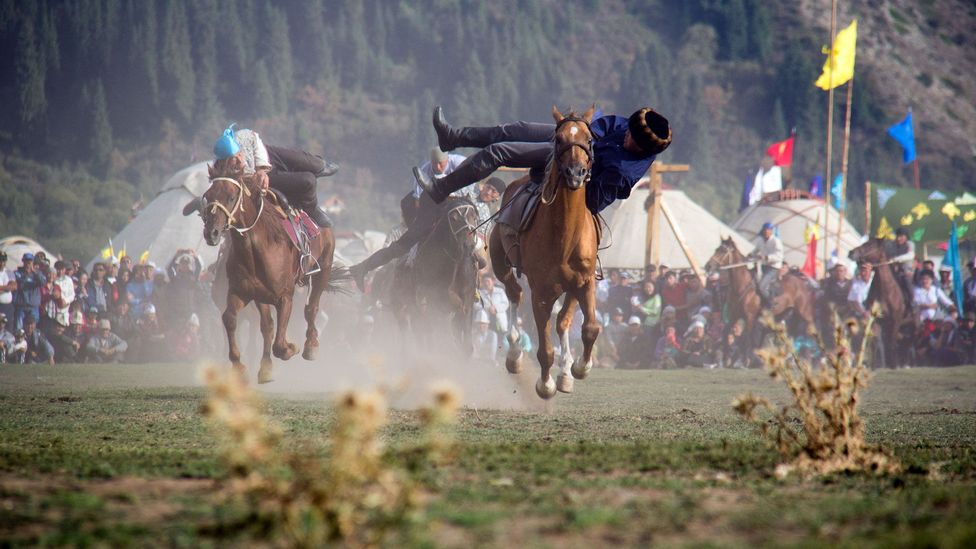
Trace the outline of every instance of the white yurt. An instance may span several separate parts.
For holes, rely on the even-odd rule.
[[[26,253],[36,254],[42,251],[53,262],[57,257],[34,240],[26,236],[18,235],[14,235],[0,239],[0,250],[6,253],[8,257],[6,268],[13,271],[21,266],[21,258]]]

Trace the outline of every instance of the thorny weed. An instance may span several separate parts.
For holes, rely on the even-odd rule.
[[[244,504],[246,518],[237,524],[221,524],[221,530],[245,530],[279,545],[305,547],[332,544],[351,546],[376,546],[392,532],[416,522],[421,512],[421,487],[412,472],[393,466],[379,435],[387,420],[386,398],[378,391],[350,391],[340,396],[336,403],[336,421],[329,434],[326,457],[318,457],[310,443],[304,452],[286,451],[282,446],[282,430],[265,416],[262,399],[235,373],[211,368],[205,373],[209,394],[202,411],[222,440],[221,459],[227,467],[227,477],[223,482],[225,504]],[[424,435],[410,453],[410,470],[442,462],[450,456],[454,441],[449,434],[456,417],[459,401],[456,391],[450,386],[435,387],[433,403],[420,412]]]
[[[829,351],[820,335],[811,326],[810,335],[816,338],[822,357],[816,363],[798,354],[784,326],[769,315],[763,318],[763,323],[773,332],[774,338],[772,345],[756,352],[770,376],[786,384],[793,401],[778,409],[766,399],[750,394],[742,395],[733,402],[733,409],[748,421],[758,425],[763,435],[772,439],[785,462],[776,468],[776,476],[783,477],[795,470],[801,474],[817,474],[826,475],[839,472],[866,472],[878,474],[896,473],[901,465],[885,451],[865,444],[863,424],[858,411],[861,390],[867,387],[869,376],[864,360],[874,334],[875,323],[881,312],[877,304],[863,326],[853,318],[841,323],[835,313],[833,320],[833,349]],[[859,348],[854,352],[852,341],[861,333]],[[764,409],[770,417],[759,417]]]

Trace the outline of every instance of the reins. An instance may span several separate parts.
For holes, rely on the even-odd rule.
[[[253,222],[247,227],[239,227],[235,225],[237,213],[245,213],[244,196],[251,197],[252,193],[248,188],[236,179],[227,177],[216,177],[211,179],[211,183],[218,181],[225,181],[229,182],[239,189],[238,195],[233,209],[228,210],[224,204],[218,201],[211,203],[205,203],[203,208],[201,208],[201,213],[207,209],[213,214],[218,210],[223,211],[228,218],[228,222],[223,230],[233,229],[239,234],[243,235],[251,230],[255,227],[263,212],[265,199],[262,198],[259,202],[258,211]]]
[[[546,181],[542,189],[540,200],[543,205],[551,205],[555,199],[558,185],[556,183],[561,176],[559,173],[551,173],[552,167],[557,163],[557,159],[565,153],[575,147],[582,149],[587,157],[587,169],[586,182],[589,182],[593,157],[593,133],[589,122],[583,118],[575,115],[571,115],[562,119],[556,126],[553,137],[554,145],[553,155],[549,170],[547,174]],[[582,123],[586,128],[588,139],[585,145],[578,142],[573,142],[562,144],[559,148],[555,147],[555,135],[565,123]]]

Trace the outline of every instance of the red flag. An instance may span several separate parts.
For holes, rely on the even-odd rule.
[[[813,234],[809,240],[807,252],[805,261],[801,271],[813,280],[817,280],[817,241],[818,243],[817,235]]]
[[[775,165],[780,166],[789,166],[792,164],[793,148],[795,136],[792,136],[785,140],[770,145],[766,152],[769,156],[773,158]]]

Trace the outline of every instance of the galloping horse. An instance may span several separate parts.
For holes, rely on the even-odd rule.
[[[710,272],[719,269],[723,272],[727,272],[730,286],[727,301],[730,305],[730,321],[734,322],[739,319],[743,319],[747,327],[744,333],[752,334],[761,308],[761,299],[757,290],[753,274],[747,267],[749,262],[736,247],[730,236],[722,240],[713,255],[705,265],[705,269]],[[790,309],[810,326],[814,326],[814,296],[804,279],[799,275],[787,273],[780,280],[781,292],[773,301],[771,311],[774,316],[778,317]]]
[[[396,263],[390,289],[392,310],[404,335],[408,324],[416,328],[413,333],[423,340],[432,333],[432,323],[446,314],[450,318],[456,341],[463,355],[468,356],[472,353],[471,335],[472,313],[477,284],[478,267],[474,253],[478,241],[475,229],[479,224],[477,208],[468,199],[451,197],[438,206],[437,221],[429,236],[417,245],[416,250]]]
[[[910,364],[912,360],[912,338],[915,332],[915,317],[906,295],[897,279],[897,275],[885,252],[883,239],[871,239],[849,252],[849,258],[853,261],[870,263],[874,268],[874,274],[864,308],[869,309],[875,303],[881,303],[881,316],[879,321],[881,328],[881,344],[878,348],[888,351],[881,354],[882,367],[887,365],[889,353],[895,359],[889,364],[892,368],[905,364]]]
[[[258,187],[252,176],[245,176],[242,167],[236,169],[227,161],[218,161],[208,168],[211,186],[204,194],[200,212],[204,222],[204,238],[209,245],[216,246],[224,234],[228,232],[230,240],[226,269],[229,284],[225,309],[222,318],[229,344],[229,358],[234,368],[242,374],[246,373],[236,338],[237,316],[239,311],[253,300],[258,307],[264,346],[258,378],[259,383],[270,383],[272,371],[271,351],[277,359],[288,360],[297,352],[296,346],[285,338],[300,266],[301,253],[291,242],[282,224],[282,217],[274,211],[274,204]],[[309,250],[320,270],[311,276],[309,297],[304,313],[307,324],[306,337],[302,357],[313,361],[318,345],[318,332],[314,324],[322,293],[328,288],[333,271],[333,256],[335,241],[331,228],[321,228],[319,236],[309,241]],[[277,325],[272,343],[273,322],[270,309],[273,305],[276,311]]]
[[[573,378],[584,379],[592,368],[592,348],[601,330],[595,314],[595,274],[598,246],[598,228],[595,217],[586,207],[585,186],[589,179],[593,159],[592,134],[589,125],[594,110],[593,106],[581,116],[573,112],[564,117],[554,106],[552,112],[556,125],[553,142],[554,148],[542,190],[541,203],[530,226],[519,237],[523,271],[527,278],[532,296],[532,306],[540,342],[537,357],[541,367],[540,377],[535,386],[537,394],[544,399],[552,398],[557,391],[572,392]],[[493,270],[497,278],[504,283],[510,306],[510,332],[507,336],[510,344],[506,365],[510,372],[518,372],[521,352],[517,343],[516,317],[522,294],[522,290],[506,256],[499,225],[495,226],[489,238],[489,249]],[[557,319],[557,332],[559,336],[561,352],[558,384],[552,378],[550,371],[554,363],[554,349],[550,337],[550,315],[556,300],[565,292],[565,298]],[[582,329],[583,356],[574,364],[568,332],[577,303],[582,307],[584,317]],[[511,201],[526,181],[508,186],[503,198],[503,207]]]

